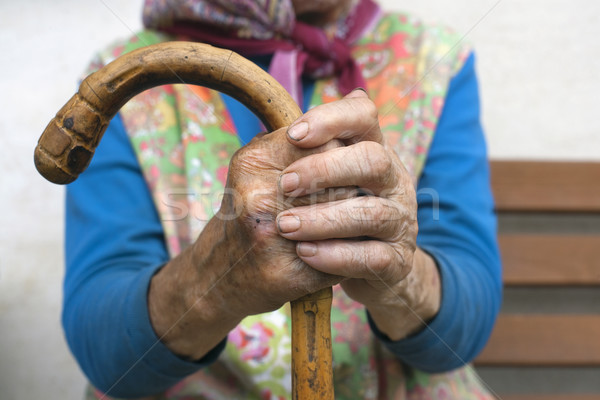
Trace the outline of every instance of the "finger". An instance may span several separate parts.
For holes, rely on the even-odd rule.
[[[281,192],[289,196],[298,196],[313,193],[327,187],[357,186],[364,189],[373,194],[379,195],[384,191],[404,190],[403,186],[408,185],[412,187],[412,182],[395,154],[387,151],[382,145],[372,142],[361,142],[350,146],[336,148],[326,152],[307,156],[294,162],[284,169],[279,179],[279,188]]]
[[[397,282],[404,278],[410,270],[410,263],[405,263],[405,258],[409,257],[411,249],[404,251],[396,249],[388,243],[376,240],[359,241],[353,240],[326,240],[314,242],[299,242],[296,246],[296,252],[302,260],[313,268],[325,273],[342,276],[349,278],[356,278],[370,280],[381,280],[385,282]],[[406,253],[406,257],[401,253]]]
[[[312,194],[296,197],[285,197],[283,202],[288,206],[284,209],[288,209],[316,204],[337,201],[357,197],[363,193],[359,188],[352,186],[350,187],[328,188]]]
[[[314,292],[318,290],[338,284],[344,278],[317,270],[309,266],[297,257],[294,257],[294,260],[280,265],[270,265],[270,268],[263,268],[262,274],[257,277],[261,282],[255,282],[255,286],[261,287],[263,296],[275,296],[276,299],[286,298],[291,299],[297,298]],[[262,289],[265,283],[269,285]],[[296,256],[293,252],[291,255]]]
[[[277,225],[279,233],[287,239],[299,241],[310,241],[339,238],[369,237],[387,240],[393,242],[398,242],[404,237],[416,237],[416,223],[412,210],[400,203],[388,199],[372,196],[363,196],[349,199],[295,208],[281,212],[277,217]]]
[[[285,127],[268,134],[260,134],[255,137],[245,146],[238,150],[234,155],[232,159],[232,169],[240,168],[243,170],[253,171],[257,170],[282,170],[293,162],[305,156],[328,151],[334,148],[344,146],[343,142],[335,139],[309,149],[300,148],[292,145],[288,142]]]
[[[319,146],[333,139],[339,139],[348,144],[364,141],[372,141],[383,144],[383,138],[379,126],[377,109],[364,90],[355,90],[341,100],[321,105],[310,110],[289,126],[287,130],[288,141],[297,147],[310,148]]]

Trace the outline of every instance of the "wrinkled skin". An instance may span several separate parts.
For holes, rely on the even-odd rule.
[[[310,195],[295,197],[284,196],[278,189],[277,183],[280,175],[287,166],[300,158],[326,151],[342,145],[340,141],[334,140],[314,149],[300,149],[288,143],[286,129],[281,129],[275,132],[253,139],[248,145],[238,151],[231,160],[227,187],[228,191],[217,218],[227,219],[237,217],[228,222],[228,239],[240,244],[238,253],[243,251],[245,255],[235,255],[244,258],[248,264],[237,274],[233,273],[227,278],[233,287],[243,286],[245,282],[255,282],[253,293],[257,304],[244,312],[253,314],[277,309],[284,303],[320,289],[339,283],[342,278],[315,270],[307,266],[296,254],[295,243],[281,236],[277,228],[277,215],[284,210],[313,203],[326,202],[356,195],[357,191],[351,188],[332,189]],[[248,292],[239,301],[247,306]]]
[[[277,309],[285,303],[322,288],[340,283],[347,295],[366,306],[379,329],[395,341],[422,328],[423,322],[433,317],[439,309],[441,294],[438,271],[432,259],[416,247],[417,224],[416,217],[417,207],[415,191],[410,177],[395,153],[385,146],[379,126],[376,108],[363,90],[356,90],[341,100],[314,108],[285,129],[259,136],[237,152],[231,160],[226,191],[219,214],[211,219],[195,243],[161,269],[152,280],[149,295],[149,312],[154,329],[168,347],[177,354],[198,360],[218,343],[245,316]]]

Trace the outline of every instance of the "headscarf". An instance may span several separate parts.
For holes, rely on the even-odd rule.
[[[144,25],[148,28],[186,37],[233,50],[247,57],[259,55],[273,54],[269,71],[288,91],[302,107],[301,77],[321,78],[337,75],[339,91],[344,95],[358,87],[367,87],[357,65],[351,55],[350,46],[367,32],[380,16],[380,8],[371,0],[353,0],[345,14],[322,29],[296,20],[291,0],[145,0],[143,15]]]

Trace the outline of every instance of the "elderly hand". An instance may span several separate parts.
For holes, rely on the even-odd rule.
[[[415,192],[410,177],[393,151],[385,147],[373,104],[363,91],[354,91],[343,99],[311,110],[289,127],[258,137],[237,152],[230,163],[227,187],[219,214],[210,220],[195,243],[163,267],[152,280],[148,297],[150,318],[157,335],[174,353],[198,360],[217,344],[245,316],[276,309],[286,302],[339,282],[350,297],[366,306],[378,328],[392,340],[397,340],[419,329],[423,321],[432,318],[439,308],[440,292],[438,271],[432,259],[416,248],[417,221]],[[357,190],[368,195],[357,196]]]
[[[347,146],[333,148],[298,159],[285,168],[279,179],[280,190],[286,195],[293,197],[310,195],[326,188],[355,186],[368,195],[286,209],[278,214],[277,219],[279,232],[283,237],[295,241],[297,254],[308,265],[321,272],[345,277],[341,284],[348,296],[365,305],[379,329],[392,340],[397,340],[417,331],[439,311],[441,293],[439,275],[436,265],[430,256],[416,248],[417,224],[417,201],[411,178],[394,151],[386,146],[379,127],[376,108],[363,90],[355,90],[342,100],[316,107],[295,121],[288,129],[288,141],[302,149],[318,148],[332,140],[341,140]]]
[[[278,192],[277,180],[284,168],[299,159],[344,145],[335,139],[307,149],[299,148],[288,143],[285,128],[266,135],[259,135],[235,154],[230,162],[227,185],[219,213],[208,222],[196,242],[162,268],[152,280],[148,297],[151,322],[158,336],[174,353],[198,360],[223,339],[245,316],[277,309],[287,302],[340,282],[344,278],[308,267],[297,255],[294,243],[279,235],[276,225],[276,215],[285,209],[317,202],[334,201],[356,195],[356,189],[328,190],[318,195],[287,198]]]

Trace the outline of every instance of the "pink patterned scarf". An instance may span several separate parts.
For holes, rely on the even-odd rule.
[[[145,0],[143,18],[146,27],[231,49],[245,56],[274,54],[268,71],[289,91],[298,104],[303,105],[301,80],[302,74],[314,78],[338,76],[338,89],[345,95],[357,87],[367,87],[355,60],[351,57],[350,46],[366,33],[380,17],[380,8],[371,0],[354,0],[348,12],[326,27],[320,28],[297,21],[291,0]]]

